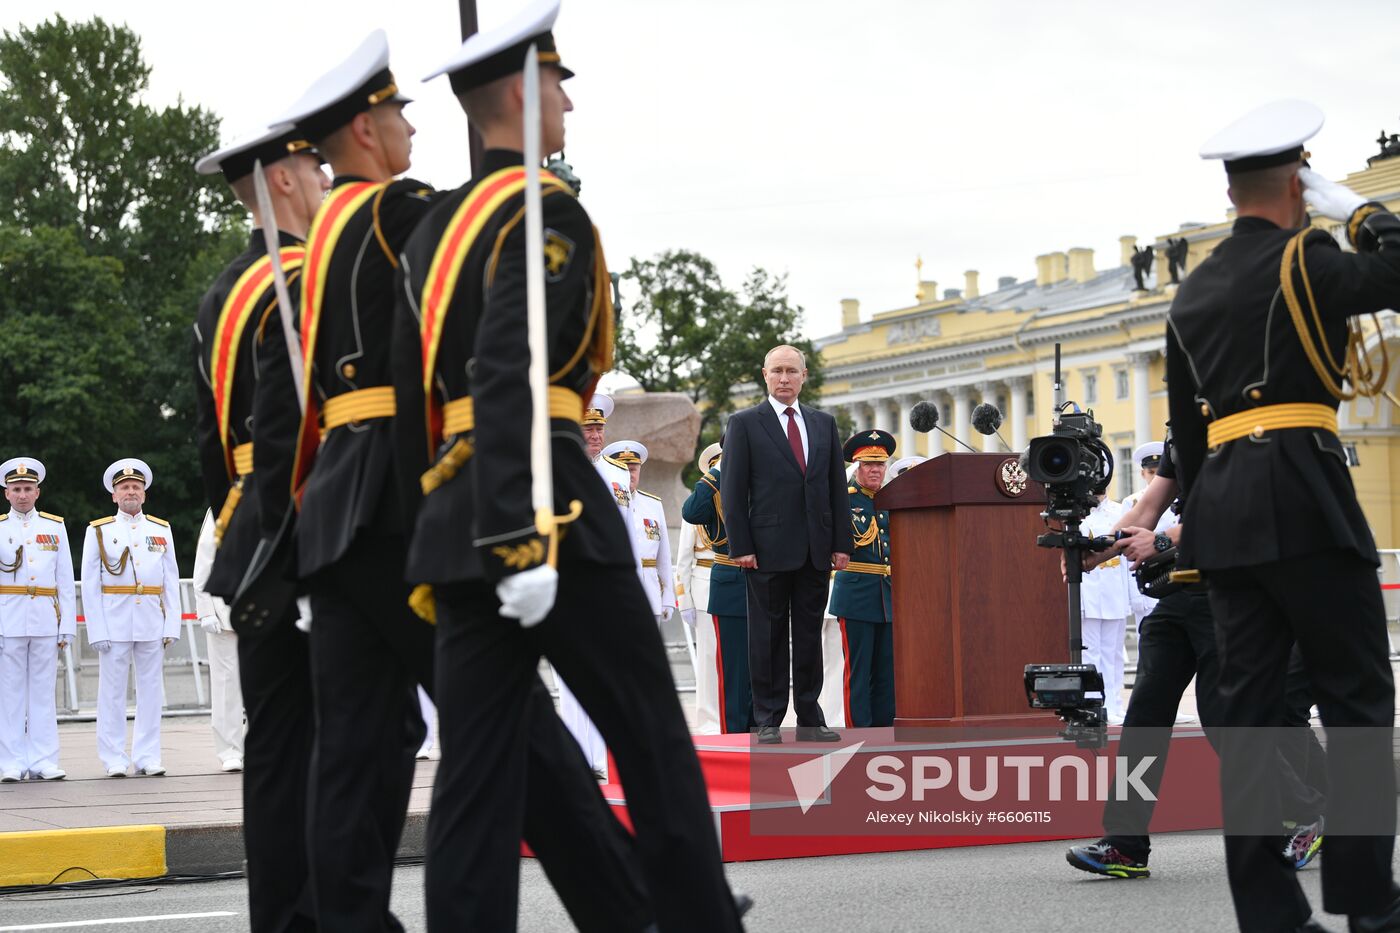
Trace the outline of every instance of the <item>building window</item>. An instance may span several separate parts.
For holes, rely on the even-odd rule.
[[[1085,372],[1082,374],[1083,388],[1083,397],[1080,404],[1087,405],[1097,404],[1097,374],[1094,372]]]
[[[1132,460],[1133,448],[1129,447],[1120,447],[1117,452],[1115,467],[1115,475],[1117,491],[1116,499],[1120,502],[1133,492],[1135,480],[1139,472]]]
[[[1129,398],[1129,374],[1126,369],[1120,368],[1115,370],[1115,396],[1117,400],[1125,400]]]

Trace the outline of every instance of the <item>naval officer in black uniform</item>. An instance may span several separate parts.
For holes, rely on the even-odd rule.
[[[1181,565],[1199,568],[1208,580],[1217,633],[1224,726],[1221,747],[1227,866],[1242,930],[1317,930],[1309,905],[1270,828],[1277,825],[1277,732],[1285,714],[1285,671],[1295,638],[1329,734],[1328,852],[1323,860],[1323,907],[1349,916],[1351,931],[1400,930],[1400,898],[1391,873],[1396,814],[1391,742],[1394,696],[1374,543],[1351,482],[1335,419],[1342,375],[1329,361],[1346,359],[1349,316],[1400,306],[1400,218],[1308,170],[1302,144],[1320,129],[1323,114],[1307,103],[1288,101],[1260,108],[1204,145],[1202,157],[1224,159],[1237,218],[1233,231],[1181,286],[1171,309],[1167,338],[1169,405],[1186,505],[1180,549]],[[1309,207],[1341,222],[1357,253],[1345,253],[1325,231],[1302,234]],[[1353,370],[1347,377],[1352,387],[1366,380]]]
[[[404,432],[403,448],[427,467],[409,561],[411,581],[431,585],[439,633],[440,711],[443,763],[435,786],[426,881],[430,930],[515,929],[521,840],[542,806],[558,810],[564,802],[536,793],[539,768],[553,768],[588,781],[583,756],[556,716],[537,676],[539,657],[548,656],[600,730],[617,762],[657,925],[664,930],[726,931],[740,929],[737,907],[727,887],[702,777],[652,611],[638,579],[630,538],[615,502],[586,455],[580,422],[599,375],[611,366],[613,330],[610,284],[596,230],[572,191],[547,173],[541,173],[555,513],[582,506],[559,541],[556,572],[532,509],[525,257],[522,66],[531,43],[539,52],[542,151],[562,149],[568,97],[560,83],[569,76],[551,35],[559,0],[544,0],[495,31],[474,35],[433,76],[445,74],[487,149],[477,179],[441,199],[401,257],[404,298],[416,325],[395,346],[417,351],[417,401],[400,378],[400,399],[420,418],[421,433]],[[598,929],[638,929],[631,901],[614,903]],[[544,863],[561,895],[584,880],[576,867],[555,871]],[[565,846],[596,846],[599,841],[555,834],[545,840]],[[612,816],[598,813],[601,833],[617,832]]]
[[[193,332],[198,442],[204,484],[212,514],[217,518],[218,549],[204,590],[231,603],[259,542],[259,507],[252,475],[255,457],[253,412],[258,368],[277,369],[290,378],[268,248],[254,189],[253,163],[262,161],[279,237],[279,256],[290,288],[297,285],[304,253],[302,243],[329,181],[314,148],[299,134],[284,127],[263,131],[206,156],[195,165],[200,174],[220,172],[255,220],[247,249],[225,268],[202,299]],[[307,640],[291,614],[257,625],[238,624],[239,675],[248,727],[244,750],[243,807],[251,928],[260,931],[314,929],[306,849],[306,774],[312,750],[313,721]],[[284,490],[280,496],[283,509],[289,499]]]

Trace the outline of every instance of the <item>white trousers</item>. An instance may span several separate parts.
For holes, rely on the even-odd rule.
[[[1103,676],[1104,686],[1105,708],[1110,720],[1121,721],[1125,712],[1122,694],[1124,674],[1125,619],[1100,619],[1085,617],[1082,624],[1082,639],[1084,643],[1083,659],[1085,663],[1092,663]]]
[[[210,672],[211,724],[215,754],[220,761],[242,760],[244,752],[245,717],[239,677],[238,640],[236,632],[207,633],[206,642]]]
[[[605,743],[601,735],[578,701],[555,670],[554,677],[559,693],[559,714],[569,731],[579,744],[590,767],[595,770],[607,772],[607,755]]]
[[[112,641],[110,651],[100,654],[97,724],[98,755],[106,768],[126,768],[133,762],[138,769],[160,763],[160,729],[163,700],[162,664],[164,651],[161,640],[132,642]],[[136,713],[131,755],[129,760],[125,752],[128,671],[134,664],[136,677]]]
[[[425,736],[422,744],[418,752],[419,756],[426,755],[434,746],[434,737],[436,730],[437,716],[435,706],[421,684],[417,689],[420,706],[420,713],[425,724]]]
[[[719,734],[722,730],[722,724],[719,719],[719,667],[718,644],[713,617],[707,612],[697,610],[695,626],[696,662],[696,717],[695,734]]]
[[[40,771],[58,768],[59,748],[55,701],[57,646],[56,636],[14,637],[0,639],[0,771],[29,772],[37,777]]]

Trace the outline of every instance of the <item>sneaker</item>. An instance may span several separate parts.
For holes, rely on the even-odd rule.
[[[1301,870],[1316,857],[1323,842],[1323,822],[1320,817],[1316,822],[1301,825],[1286,823],[1289,833],[1282,854],[1297,870]]]
[[[1103,840],[1097,843],[1071,847],[1066,854],[1066,860],[1072,867],[1087,872],[1119,878],[1147,878],[1150,874],[1146,863],[1131,858]]]

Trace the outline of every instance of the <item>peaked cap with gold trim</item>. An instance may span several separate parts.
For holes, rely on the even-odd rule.
[[[15,481],[29,481],[40,485],[46,477],[46,469],[42,463],[33,457],[17,457],[6,461],[0,465],[0,487],[4,487]]]
[[[856,434],[845,443],[843,451],[846,462],[850,463],[865,462],[885,462],[893,455],[897,442],[891,433],[877,429]]]
[[[501,26],[469,36],[452,57],[423,78],[424,82],[447,73],[453,93],[460,94],[522,70],[529,46],[535,44],[540,65],[552,65],[560,69],[565,79],[572,77],[574,73],[563,65],[551,30],[560,10],[560,0],[535,0]]]
[[[297,130],[313,141],[319,141],[350,122],[354,117],[376,105],[387,102],[410,103],[410,99],[400,94],[393,75],[388,66],[389,52],[387,37],[381,28],[371,33],[351,55],[319,77],[300,99],[274,122],[278,124],[295,124]]]

